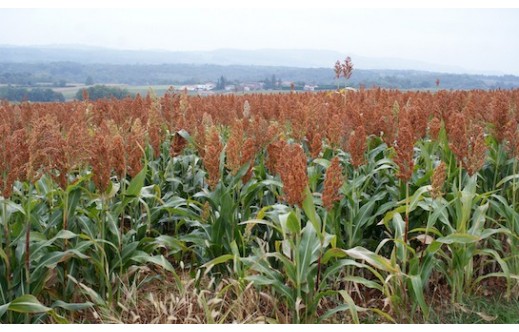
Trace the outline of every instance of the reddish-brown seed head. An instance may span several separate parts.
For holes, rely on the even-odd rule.
[[[203,160],[204,167],[206,168],[208,175],[207,183],[208,183],[210,187],[214,189],[220,180],[221,175],[220,172],[220,155],[223,148],[218,132],[217,128],[215,126],[211,126],[207,133],[204,157]]]
[[[334,203],[340,200],[342,196],[339,191],[343,184],[342,168],[338,157],[334,157],[331,161],[330,165],[326,171],[325,176],[323,192],[322,197],[323,205],[328,211],[332,208]]]
[[[355,130],[351,132],[348,141],[348,151],[351,156],[351,162],[354,167],[357,168],[365,162],[364,154],[367,148],[367,139],[366,132],[363,125],[359,125]]]
[[[305,197],[305,190],[308,184],[307,165],[306,156],[302,147],[298,144],[289,144],[284,147],[282,154],[281,165],[279,168],[280,175],[283,185],[284,198],[288,204],[302,206],[302,203]]]

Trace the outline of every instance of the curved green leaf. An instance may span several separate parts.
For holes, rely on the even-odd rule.
[[[36,297],[30,294],[26,294],[17,298],[10,303],[7,310],[26,314],[31,313],[43,313],[52,310],[51,308],[47,307],[40,303]]]

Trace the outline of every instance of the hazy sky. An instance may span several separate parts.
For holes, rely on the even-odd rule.
[[[394,57],[462,67],[469,70],[488,71],[497,71],[519,75],[519,9],[343,9],[171,9],[106,9],[0,9],[0,44],[22,45],[49,44],[80,44],[125,49],[204,50],[223,48],[255,49],[268,48],[326,49],[372,57]]]

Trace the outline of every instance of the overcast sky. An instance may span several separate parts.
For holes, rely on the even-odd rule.
[[[223,48],[254,49],[266,48],[287,49],[325,49],[372,57],[395,57],[461,67],[469,70],[494,71],[519,75],[519,9],[347,9],[220,9],[106,9],[0,9],[0,44],[22,45],[77,44],[123,49],[208,50]]]

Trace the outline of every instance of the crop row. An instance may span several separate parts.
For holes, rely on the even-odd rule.
[[[508,298],[519,296],[519,219],[517,207],[517,159],[519,155],[519,91],[476,91],[404,92],[375,89],[350,92],[301,93],[262,95],[226,95],[195,97],[172,91],[161,97],[40,104],[0,104],[1,243],[0,252],[0,319],[5,322],[78,320],[75,311],[103,314],[117,310],[125,291],[150,266],[174,277],[178,290],[185,288],[178,270],[188,269],[197,281],[209,276],[219,280],[232,277],[244,290],[250,283],[257,291],[270,293],[277,303],[265,316],[284,322],[342,321],[340,312],[347,312],[347,321],[359,321],[359,315],[373,314],[390,321],[427,320],[432,310],[430,300],[439,293],[448,294],[451,302],[459,302],[491,280],[497,280]],[[380,300],[374,304],[365,299],[368,293]]]

